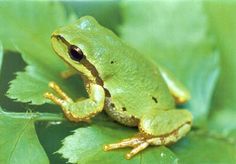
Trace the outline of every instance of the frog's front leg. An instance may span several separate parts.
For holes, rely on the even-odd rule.
[[[192,121],[192,117],[191,113],[186,110],[170,110],[166,111],[157,111],[153,113],[153,116],[148,114],[141,119],[139,125],[139,127],[140,133],[132,138],[123,140],[120,142],[112,144],[105,145],[104,150],[106,151],[120,148],[129,147],[133,147],[133,148],[130,152],[126,154],[126,159],[130,159],[131,158],[139,152],[143,150],[149,146],[150,145],[168,145],[172,143],[174,143],[187,134],[191,127]]]
[[[82,121],[88,122],[90,119],[92,117],[99,112],[101,112],[103,109],[105,98],[105,94],[104,90],[101,85],[94,84],[90,84],[90,89],[89,98],[75,102],[64,92],[61,89],[56,83],[50,81],[49,86],[49,87],[53,89],[58,95],[59,97],[56,96],[52,93],[47,92],[44,96],[52,101],[56,104],[62,107],[62,109],[65,115],[69,120],[77,122]]]

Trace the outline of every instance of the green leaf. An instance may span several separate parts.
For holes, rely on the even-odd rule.
[[[236,39],[236,21],[234,16],[236,13],[236,1],[227,2],[221,1],[217,1],[215,2],[206,2],[205,5],[209,18],[209,21],[211,25],[211,29],[214,33],[218,41],[217,44],[222,54],[221,59],[222,70],[216,90],[212,107],[212,112],[210,116],[209,127],[211,129],[213,129],[221,133],[228,134],[232,131],[236,131],[236,102],[235,104],[236,96],[236,73],[235,75],[236,67],[236,49],[235,45]]]
[[[191,92],[192,98],[188,105],[189,110],[194,114],[194,125],[203,125],[207,118],[213,90],[214,89],[219,72],[219,54],[214,49],[211,37],[208,34],[208,28],[205,13],[204,15],[202,4],[199,2],[175,1],[176,2],[164,1],[134,2],[122,2],[123,22],[120,31],[122,38],[145,55],[152,58],[155,61],[167,67],[188,87]]]
[[[212,135],[206,132],[191,132],[186,138],[177,143],[173,146],[172,145],[172,149],[176,155],[177,156],[178,156],[180,160],[178,161],[181,163],[186,163],[197,164],[201,163],[208,164],[216,163],[220,164],[221,163],[234,164],[236,160],[236,155],[235,157],[236,151],[236,141],[232,142],[226,138],[215,135]]]
[[[115,32],[116,28],[116,27],[120,22],[121,21],[119,7],[119,1],[116,0],[114,1],[71,1],[64,3],[67,7],[68,5],[70,9],[71,7],[75,13],[76,13],[78,17],[86,16],[89,15],[94,17],[99,23]]]
[[[34,104],[40,103],[44,101],[43,94],[44,93],[49,90],[47,85],[48,81],[48,79],[42,75],[36,70],[32,67],[28,66],[27,68],[26,66],[26,72],[18,72],[17,75],[16,79],[10,82],[11,85],[10,88],[7,93],[13,99],[17,99],[18,101],[25,102],[32,101],[33,105]],[[41,96],[37,95],[42,92]],[[27,83],[28,82],[27,86],[23,84]],[[40,84],[44,84],[45,85],[40,85]]]
[[[150,147],[144,151],[140,153],[130,160],[127,160],[124,158],[126,153],[132,150],[130,149],[123,149],[111,151],[107,152],[103,151],[103,147],[105,144],[114,143],[119,141],[123,139],[132,137],[137,132],[133,129],[124,127],[110,121],[103,121],[99,120],[86,127],[79,128],[70,136],[69,136],[64,139],[62,148],[58,151],[63,157],[68,159],[69,162],[74,163],[84,163],[88,164],[97,163],[102,163],[106,164],[113,163],[144,163],[142,164],[157,162],[165,164],[166,163],[175,163],[177,160],[176,156],[168,149],[164,147]]]
[[[0,132],[1,130],[0,137],[0,163],[4,163],[13,164],[17,163],[22,164],[28,164],[35,163],[36,161],[40,164],[44,164],[49,163],[47,156],[39,142],[35,131],[33,117],[30,116],[30,113],[23,114],[15,113],[17,114],[9,113],[4,112],[0,107]],[[20,115],[23,117],[16,117]]]
[[[11,82],[10,90],[8,92],[8,96],[22,102],[30,102],[33,104],[41,104],[47,101],[42,97],[48,87],[48,81],[56,81],[63,86],[66,91],[73,95],[73,90],[80,90],[80,96],[84,95],[83,92],[83,88],[75,87],[80,85],[69,87],[71,83],[70,81],[66,81],[60,78],[60,72],[67,69],[63,61],[56,56],[52,51],[50,43],[50,36],[53,30],[62,25],[68,23],[68,17],[66,17],[66,13],[63,8],[59,3],[28,2],[0,2],[0,20],[1,24],[5,24],[8,28],[0,27],[0,37],[7,48],[13,49],[13,48],[20,52],[23,58],[29,66],[26,69],[24,73],[18,73],[16,79]],[[81,79],[76,83],[81,85]]]
[[[236,49],[234,44],[236,35],[236,22],[234,16],[236,13],[235,9],[236,7],[236,2],[209,1],[205,3],[205,10],[208,14],[208,19],[211,26],[210,27],[211,32],[217,40],[217,46],[220,50],[221,54],[221,72],[219,80],[213,98],[213,103],[212,103],[210,116],[208,122],[208,127],[210,132],[206,133],[192,133],[188,136],[186,141],[183,143],[180,142],[173,146],[173,150],[183,163],[225,163],[234,164],[236,160],[235,153],[236,155],[236,120],[235,122],[236,114],[236,106],[235,102],[236,94],[236,89],[235,85],[236,81],[236,77],[234,73],[236,70],[236,56],[235,58]],[[188,158],[193,154],[197,154],[197,158]]]
[[[19,110],[25,111],[25,109],[21,108],[18,107],[23,105],[19,102],[13,102],[12,99],[8,98],[6,94],[6,93],[9,88],[9,83],[11,80],[16,78],[16,76],[15,72],[21,70],[23,70],[25,66],[25,62],[24,62],[19,54],[19,53],[14,52],[5,50],[3,55],[2,68],[0,75],[0,101],[1,107],[5,109],[14,110],[20,112]],[[12,61],[16,61],[18,62],[14,62],[14,66],[12,65]]]
[[[3,52],[2,43],[0,41],[0,74],[1,76],[1,71],[3,58]]]

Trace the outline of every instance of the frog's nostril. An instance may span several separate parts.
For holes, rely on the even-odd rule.
[[[78,61],[82,60],[84,56],[83,53],[80,48],[77,47],[73,45],[71,47],[70,45],[69,52],[70,58],[73,60]]]

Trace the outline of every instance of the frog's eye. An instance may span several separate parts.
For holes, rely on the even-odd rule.
[[[70,45],[69,52],[70,58],[73,60],[78,61],[82,60],[83,56],[84,57],[83,53],[80,48],[77,47],[72,45],[71,47]]]

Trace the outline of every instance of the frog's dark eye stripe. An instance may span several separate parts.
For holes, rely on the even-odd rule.
[[[84,56],[83,53],[80,48],[77,47],[72,45],[72,46],[69,47],[69,54],[71,59],[77,61],[78,61],[82,60]]]

